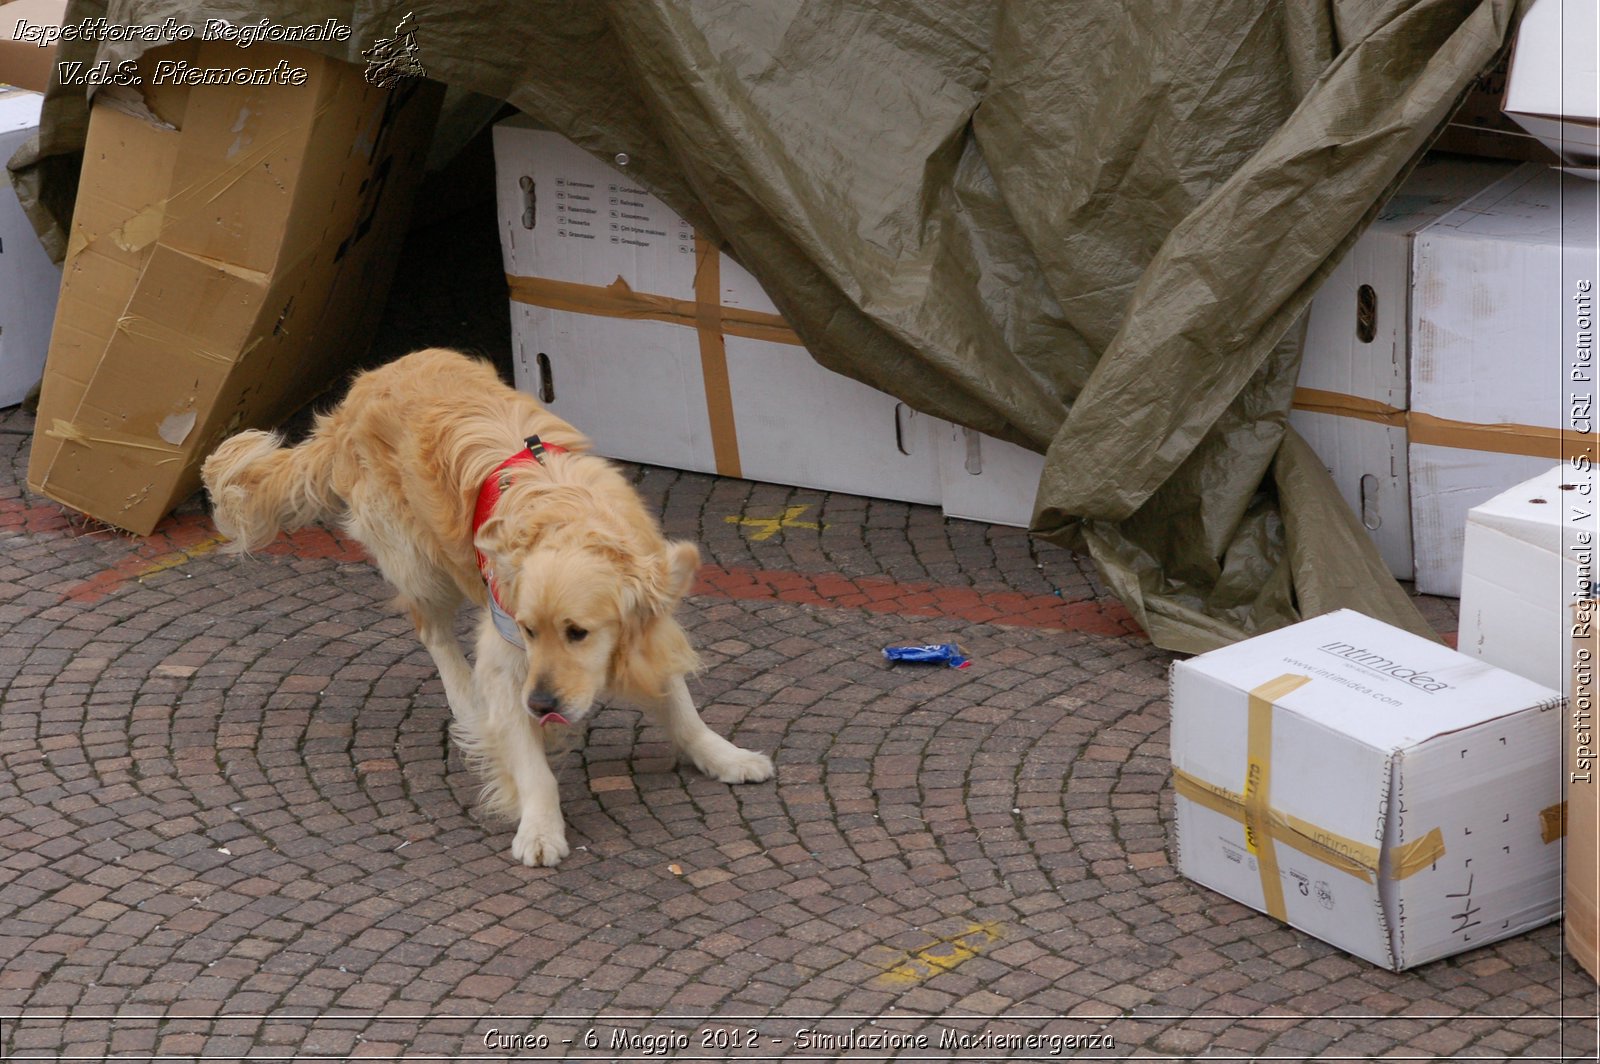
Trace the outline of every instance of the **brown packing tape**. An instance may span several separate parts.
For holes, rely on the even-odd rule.
[[[693,328],[699,325],[697,302],[635,291],[620,277],[609,286],[596,286],[541,278],[506,275],[511,299],[524,304],[577,313],[634,320],[653,320]],[[804,344],[780,316],[737,308],[720,307],[721,330],[722,334],[799,346]]]
[[[802,342],[780,315],[723,306],[721,302],[719,250],[698,235],[695,239],[695,297],[693,301],[635,291],[620,276],[611,285],[597,286],[542,278],[506,275],[511,300],[555,310],[630,320],[657,321],[696,329],[698,335],[714,462],[718,473],[738,478],[742,473],[724,339],[725,335],[803,347]]]
[[[1541,837],[1542,843],[1549,844],[1564,838],[1567,832],[1567,803],[1565,801],[1546,808],[1540,812]]]
[[[1371,399],[1322,390],[1296,387],[1293,398],[1293,407],[1303,411],[1356,418],[1401,427],[1406,424],[1406,411]]]
[[[1483,424],[1446,419],[1423,413],[1403,410],[1371,399],[1315,389],[1296,388],[1292,407],[1307,412],[1359,419],[1406,429],[1410,443],[1459,449],[1547,458],[1554,461],[1585,455],[1594,457],[1594,436],[1552,428],[1511,423]]]
[[[741,465],[722,326],[722,316],[719,250],[697,233],[695,237],[695,322],[698,336],[705,393],[715,465],[719,474],[732,477],[741,477]]]

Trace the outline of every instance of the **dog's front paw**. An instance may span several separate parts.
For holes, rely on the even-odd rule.
[[[546,820],[524,817],[514,838],[511,851],[514,858],[531,867],[553,867],[571,852],[565,837],[564,825],[558,820],[553,824]]]
[[[772,778],[775,772],[772,760],[765,754],[725,744],[725,748],[707,752],[694,758],[696,767],[705,774],[721,782],[731,784],[763,782]]]

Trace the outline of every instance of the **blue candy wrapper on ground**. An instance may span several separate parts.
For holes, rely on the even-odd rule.
[[[951,643],[913,646],[892,646],[884,648],[883,653],[885,658],[891,662],[901,661],[930,664],[944,664],[954,668],[963,668],[971,664],[958,645]]]

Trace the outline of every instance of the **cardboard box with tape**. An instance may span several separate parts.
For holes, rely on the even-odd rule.
[[[1600,831],[1595,755],[1595,670],[1600,661],[1600,633],[1595,600],[1596,552],[1600,539],[1593,464],[1569,461],[1472,509],[1466,529],[1461,608],[1460,650],[1567,694],[1568,706],[1559,755],[1552,751],[1552,763],[1566,763],[1566,938],[1569,950],[1592,976],[1600,972],[1600,907],[1600,861],[1597,857],[1597,835]]]
[[[1173,665],[1171,746],[1176,794],[1177,866],[1182,875],[1376,964],[1399,971],[1546,924],[1561,913],[1561,774],[1551,757],[1565,725],[1564,700],[1556,691],[1346,609]]]
[[[61,278],[61,269],[49,260],[8,181],[0,189],[0,408],[18,403],[41,380]],[[0,164],[37,131],[42,96],[38,93],[0,87]]]
[[[581,428],[607,456],[676,468],[924,503],[941,499],[935,419],[914,411],[892,397],[820,366],[805,351],[752,276],[725,254],[698,237],[688,223],[619,169],[608,166],[567,140],[518,116],[495,126],[495,144],[502,245],[511,295],[516,383]]]
[[[1299,380],[1290,419],[1325,464],[1344,498],[1371,534],[1385,563],[1396,577],[1409,580],[1414,575],[1407,423],[1412,352],[1410,329],[1412,248],[1417,232],[1512,172],[1514,164],[1436,156],[1425,158],[1324,283],[1311,305]]]
[[[1411,403],[1407,417],[1417,589],[1426,593],[1460,595],[1462,552],[1468,511],[1474,506],[1569,459],[1588,446],[1592,438],[1594,289],[1600,258],[1595,232],[1600,215],[1600,185],[1529,163],[1421,231],[1416,238],[1413,271]]]
[[[300,50],[262,43],[245,52],[220,41],[155,49],[141,58],[142,86],[96,93],[28,472],[29,488],[130,532],[148,534],[169,508],[199,487],[198,464],[220,439],[244,426],[274,424],[344,375],[364,350],[383,303],[442,95],[438,84],[414,79],[385,90],[366,83],[361,68]],[[304,69],[303,84],[192,86],[154,81],[150,64],[182,59],[204,68]]]

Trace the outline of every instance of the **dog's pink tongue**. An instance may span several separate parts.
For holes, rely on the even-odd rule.
[[[553,711],[545,714],[540,717],[541,725],[557,724],[566,725],[570,723],[563,715],[558,712]]]

